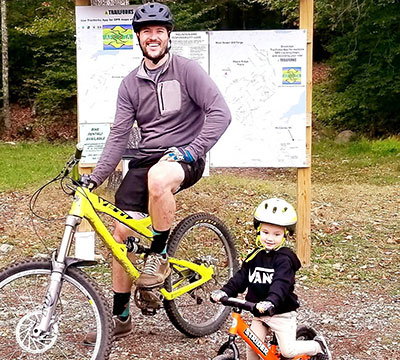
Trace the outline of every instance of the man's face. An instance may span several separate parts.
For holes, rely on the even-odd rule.
[[[139,42],[145,57],[151,60],[156,60],[162,58],[166,52],[168,44],[169,38],[169,34],[166,28],[162,26],[154,25],[149,25],[141,29],[138,36],[139,38]]]

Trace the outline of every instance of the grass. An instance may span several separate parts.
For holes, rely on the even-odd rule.
[[[326,183],[332,182],[353,183],[365,183],[379,185],[396,184],[400,183],[400,139],[393,137],[388,139],[369,141],[371,140],[362,139],[345,144],[338,143],[331,140],[320,141],[313,144],[313,175],[315,180]]]
[[[352,286],[364,284],[372,288],[377,285],[388,283],[394,290],[400,294],[398,283],[399,270],[392,264],[397,264],[400,259],[397,253],[398,245],[394,244],[382,243],[368,237],[347,235],[352,229],[345,231],[329,235],[320,232],[312,235],[312,243],[315,245],[313,249],[313,265],[300,271],[305,280],[310,280],[325,285],[329,285],[333,282],[338,286]],[[325,251],[329,248],[329,252]]]
[[[400,260],[398,249],[400,242],[400,226],[397,197],[400,189],[400,140],[396,138],[371,141],[362,139],[346,144],[341,144],[328,140],[313,143],[312,253],[311,266],[300,270],[299,277],[304,284],[327,286],[351,287],[355,285],[384,288],[396,296],[400,295],[398,264]],[[186,215],[202,211],[211,212],[225,221],[235,238],[240,257],[243,258],[254,245],[254,230],[252,224],[252,212],[261,200],[273,196],[282,197],[295,204],[296,198],[296,169],[270,169],[244,170],[212,169],[210,177],[202,179],[196,186],[178,194],[177,199],[178,204],[177,219],[182,220]],[[0,165],[3,170],[0,174],[0,191],[30,190],[32,186],[37,187],[58,174],[65,162],[73,152],[73,144],[56,145],[47,143],[21,143],[16,145],[0,144]],[[54,212],[67,213],[55,200],[60,192],[53,192],[39,200],[44,209]],[[18,225],[6,242],[18,244],[25,239]],[[59,201],[67,208],[69,203],[67,199]],[[25,250],[35,252],[31,243]],[[51,229],[52,236],[57,232]]]
[[[62,144],[40,143],[26,143],[6,144],[2,143],[0,146],[0,177],[0,192],[6,191],[23,190],[39,184],[43,184],[46,180],[50,180],[58,174],[69,157],[73,153],[74,145],[71,143]]]

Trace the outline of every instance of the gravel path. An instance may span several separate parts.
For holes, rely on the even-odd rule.
[[[321,186],[315,192],[315,199],[313,203],[313,232],[318,235],[335,231],[341,226],[346,229],[353,228],[368,239],[370,235],[365,232],[372,227],[376,228],[392,248],[391,253],[384,258],[387,264],[372,264],[374,271],[382,272],[382,278],[387,280],[373,285],[367,281],[355,281],[353,286],[338,283],[334,286],[318,286],[298,280],[297,291],[302,304],[299,312],[299,322],[312,326],[326,336],[335,360],[396,359],[400,357],[396,354],[400,348],[400,292],[392,290],[398,285],[399,271],[393,263],[397,258],[395,246],[399,243],[398,211],[393,218],[393,206],[399,189],[367,186],[361,186],[355,190],[350,187],[342,187],[340,192],[329,193],[326,187]],[[169,321],[163,309],[155,317],[145,317],[131,304],[135,328],[130,336],[115,343],[110,359],[164,359],[168,360],[191,359],[212,359],[219,347],[227,338],[228,321],[222,330],[204,338],[190,339],[179,333]],[[29,195],[20,192],[0,193],[0,266],[39,252],[46,253],[33,232],[28,209]],[[38,226],[39,235],[46,237],[50,233],[55,239],[60,236],[60,222],[51,224],[43,224],[38,220],[34,220]],[[63,203],[57,196],[51,194],[46,198],[53,207],[56,202]],[[357,203],[350,204],[348,195],[355,191],[359,194]],[[243,342],[239,341],[243,360],[245,357]],[[392,263],[390,273],[384,271]],[[66,212],[57,207],[59,215]],[[361,268],[365,259],[359,258]],[[382,252],[385,252],[386,245],[382,245]],[[47,203],[42,203],[44,209]]]

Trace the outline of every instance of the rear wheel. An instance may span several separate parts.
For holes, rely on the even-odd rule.
[[[172,301],[164,300],[164,307],[170,320],[177,329],[186,335],[192,337],[204,336],[212,333],[219,329],[230,313],[230,308],[219,304],[210,303],[210,295],[213,290],[220,289],[238,269],[237,254],[232,237],[224,223],[213,215],[205,213],[198,213],[190,216],[182,220],[173,231],[168,242],[168,254],[176,258],[190,261],[200,265],[212,266],[214,273],[211,280],[189,292],[182,295]],[[197,280],[198,274],[192,271],[174,266],[170,276],[166,281],[165,287],[170,292],[175,284],[182,286]]]
[[[296,336],[296,340],[313,340],[316,335],[317,337],[317,335],[316,331],[312,328],[308,326],[304,325],[300,325],[297,327]]]
[[[107,359],[111,350],[111,326],[110,311],[104,298],[99,292],[98,288],[86,274],[77,268],[69,267],[63,277],[63,281],[54,315],[50,322],[48,332],[35,336],[34,331],[42,316],[42,310],[51,276],[51,263],[47,261],[26,261],[11,266],[0,272],[0,350],[1,358],[6,360],[17,359],[29,360],[34,359],[47,359],[96,360]],[[97,331],[97,342],[92,348],[83,344],[84,336],[90,331]]]

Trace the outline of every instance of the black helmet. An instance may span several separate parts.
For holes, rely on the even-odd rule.
[[[158,24],[163,25],[167,27],[168,31],[171,31],[173,27],[173,21],[171,12],[167,6],[156,2],[147,3],[137,8],[134,14],[132,23],[134,31],[138,33],[143,26],[147,25]]]

